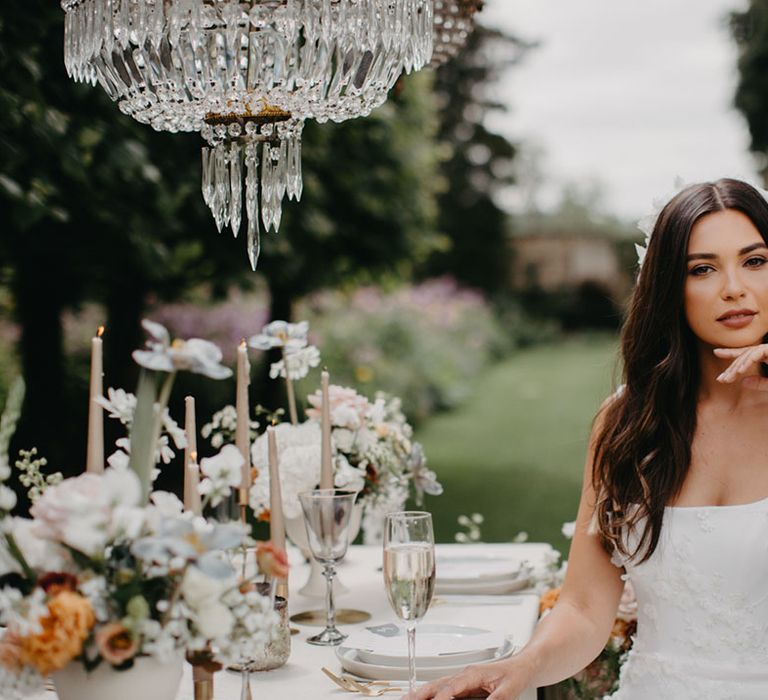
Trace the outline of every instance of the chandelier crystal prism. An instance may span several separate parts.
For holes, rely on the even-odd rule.
[[[432,57],[434,0],[61,0],[65,15],[65,66],[72,79],[100,85],[124,113],[163,132],[200,131],[208,145],[203,147],[203,194],[219,230],[228,225],[236,236],[241,226],[243,206],[248,224],[248,253],[253,268],[258,260],[260,223],[277,231],[283,198],[301,198],[301,135],[304,119],[340,121],[366,115],[384,102],[401,73],[422,69]]]
[[[484,7],[484,0],[434,0],[434,29],[433,52],[429,67],[435,68],[445,63],[457,55],[466,44],[468,39],[474,28],[474,15]]]

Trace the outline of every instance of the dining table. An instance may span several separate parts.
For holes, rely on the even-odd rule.
[[[321,670],[323,666],[340,675],[342,670],[335,648],[309,645],[307,638],[317,633],[319,627],[291,622],[297,632],[292,635],[290,656],[286,664],[274,670],[251,674],[252,700],[339,700],[356,696],[335,685]],[[506,635],[517,650],[526,644],[533,632],[539,618],[539,595],[529,586],[510,595],[446,596],[436,593],[430,608],[420,624],[426,623],[476,626]],[[368,621],[352,625],[339,624],[339,629],[348,633],[365,626],[399,622],[388,602],[382,574],[382,547],[373,545],[352,545],[338,568],[338,580],[347,590],[335,598],[336,608],[360,610],[371,614]],[[476,555],[528,561],[533,567],[542,565],[552,553],[551,545],[542,543],[491,543],[487,544],[437,544],[436,549],[437,567],[442,556]],[[324,599],[304,596],[299,591],[308,578],[309,567],[297,549],[291,547],[288,552],[291,565],[289,581],[289,613],[293,615],[306,611],[324,609]],[[240,700],[241,679],[239,673],[224,669],[214,675],[214,700]],[[186,664],[177,700],[194,700],[192,669]],[[536,700],[536,689],[531,688],[519,696],[519,700]],[[36,696],[33,700],[52,700],[51,692]],[[395,691],[383,697],[400,698]],[[404,694],[407,689],[404,683],[398,683]],[[415,642],[418,650],[418,625]]]

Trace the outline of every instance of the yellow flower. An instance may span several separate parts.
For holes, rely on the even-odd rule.
[[[69,591],[61,591],[48,602],[48,615],[40,620],[42,632],[21,639],[20,659],[23,663],[34,667],[44,676],[63,668],[71,661],[81,654],[83,645],[95,623],[94,613],[88,600],[79,594]]]

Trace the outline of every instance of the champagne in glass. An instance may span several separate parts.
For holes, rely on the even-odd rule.
[[[430,604],[434,588],[435,574],[434,540],[431,515],[424,512],[406,511],[387,514],[386,518],[384,540],[384,580],[390,604],[398,617],[406,622],[408,639],[409,683],[409,693],[413,693],[415,688],[415,625],[425,614]]]

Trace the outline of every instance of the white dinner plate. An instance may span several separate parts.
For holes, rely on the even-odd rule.
[[[344,641],[341,646],[336,648],[336,654],[344,670],[362,677],[374,680],[408,680],[408,666],[392,666],[366,663],[359,659],[359,650],[348,647]],[[416,671],[417,680],[422,681],[432,680],[458,672],[467,665],[463,660],[450,665],[432,666],[416,664]],[[502,646],[495,652],[493,656],[479,663],[486,663],[502,659],[512,655],[516,649],[511,640],[507,638]],[[417,649],[418,647],[418,628],[417,630]]]
[[[417,664],[433,667],[463,663],[468,664],[490,659],[505,642],[505,635],[481,628],[446,624],[422,624],[418,628],[417,658]],[[364,663],[386,666],[408,666],[406,630],[400,626],[392,623],[367,627],[350,635],[343,645],[357,650],[357,658]]]
[[[507,580],[518,578],[521,572],[526,566],[524,561],[476,554],[458,555],[438,555],[436,559],[436,578],[438,582],[453,584],[461,584],[473,582],[487,582]]]
[[[499,595],[506,594],[521,590],[529,586],[530,582],[530,574],[528,569],[523,569],[517,577],[496,581],[469,581],[457,583],[443,582],[438,578],[435,584],[435,594],[454,594]]]

